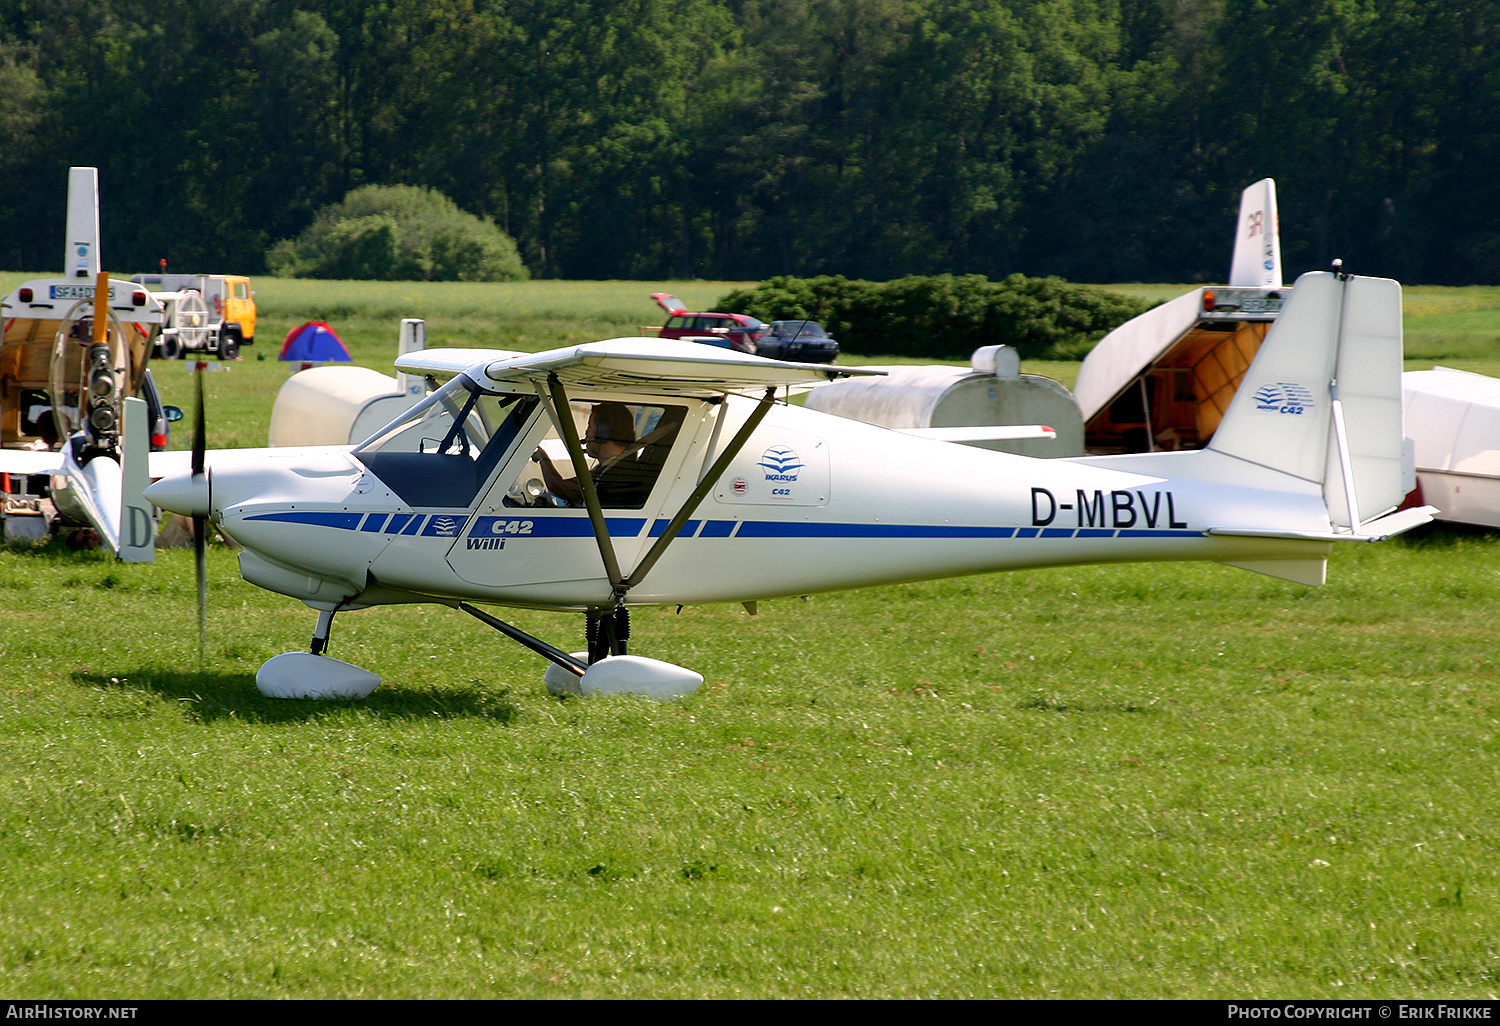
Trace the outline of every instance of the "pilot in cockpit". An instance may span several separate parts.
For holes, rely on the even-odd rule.
[[[640,508],[645,502],[661,469],[660,461],[650,458],[658,444],[671,442],[661,424],[644,439],[637,439],[634,414],[624,403],[603,401],[592,406],[581,442],[586,453],[595,463],[590,471],[602,508]],[[582,490],[576,478],[561,474],[544,450],[539,447],[532,457],[540,466],[548,490],[573,505],[582,505]],[[681,421],[680,415],[669,427],[674,436]]]

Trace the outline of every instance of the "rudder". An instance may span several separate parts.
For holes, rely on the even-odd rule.
[[[1404,497],[1402,465],[1402,425],[1400,377],[1402,366],[1401,289],[1395,280],[1316,272],[1302,275],[1238,389],[1223,420],[1207,448],[1321,485],[1333,525],[1358,532],[1360,524],[1389,511]],[[1347,500],[1346,480],[1352,482],[1354,502]]]

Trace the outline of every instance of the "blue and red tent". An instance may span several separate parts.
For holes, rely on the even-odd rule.
[[[323,362],[352,362],[352,358],[346,346],[329,325],[323,322],[307,322],[291,330],[285,338],[279,357],[280,361]]]

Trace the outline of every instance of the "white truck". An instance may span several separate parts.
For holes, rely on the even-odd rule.
[[[254,294],[247,277],[238,275],[178,274],[136,274],[131,281],[151,288],[165,310],[162,333],[157,346],[158,355],[165,359],[176,359],[190,352],[205,352],[224,360],[237,359],[241,345],[253,344],[256,322]]]

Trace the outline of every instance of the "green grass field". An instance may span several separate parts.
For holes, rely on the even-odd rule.
[[[382,673],[387,683],[362,703],[275,702],[259,696],[252,677],[264,658],[307,646],[313,611],[239,580],[232,552],[210,550],[210,644],[199,669],[191,553],[164,551],[155,565],[124,565],[58,548],[0,553],[0,975],[11,998],[907,997],[1492,998],[1500,989],[1500,737],[1493,617],[1500,594],[1500,540],[1488,533],[1434,526],[1392,543],[1337,548],[1326,588],[1310,589],[1211,564],[1123,566],[1032,571],[762,603],[757,617],[733,605],[640,612],[631,648],[703,671],[705,688],[680,704],[550,698],[541,685],[542,661],[451,609],[401,606],[340,615],[330,653]],[[535,315],[523,349],[586,338],[586,325],[649,321],[651,284],[527,283],[499,310],[478,286],[359,286],[257,280],[267,326],[245,360],[208,376],[212,444],[263,444],[271,399],[287,372],[267,358],[291,323],[328,313],[363,363],[385,368],[399,316],[427,315],[433,339],[485,345],[484,325]],[[1487,290],[1435,290],[1432,312],[1414,314],[1408,290],[1408,337],[1430,316],[1460,332],[1442,362],[1500,366],[1500,325]],[[517,626],[569,648],[579,639],[581,617],[516,611]],[[285,287],[350,296],[346,329],[331,306],[305,310]],[[669,283],[691,304],[721,295],[726,283]],[[189,403],[190,374],[165,371],[168,399]]]
[[[380,671],[388,682],[363,703],[273,702],[257,695],[252,674],[266,656],[305,645],[313,613],[237,580],[230,553],[212,552],[212,635],[206,668],[197,670],[190,554],[170,551],[153,567],[50,551],[7,554],[0,688],[0,973],[14,997],[1488,997],[1500,989],[1495,604],[1500,595],[1500,548],[1491,536],[1437,529],[1412,542],[1339,549],[1327,588],[1307,589],[1217,566],[1100,567],[1004,575],[767,603],[755,618],[732,606],[649,611],[636,617],[635,650],[700,668],[708,683],[682,704],[549,698],[540,684],[542,662],[452,610],[417,607],[346,613],[336,625],[332,653]],[[577,634],[576,617],[520,612],[519,626],[561,642]]]

